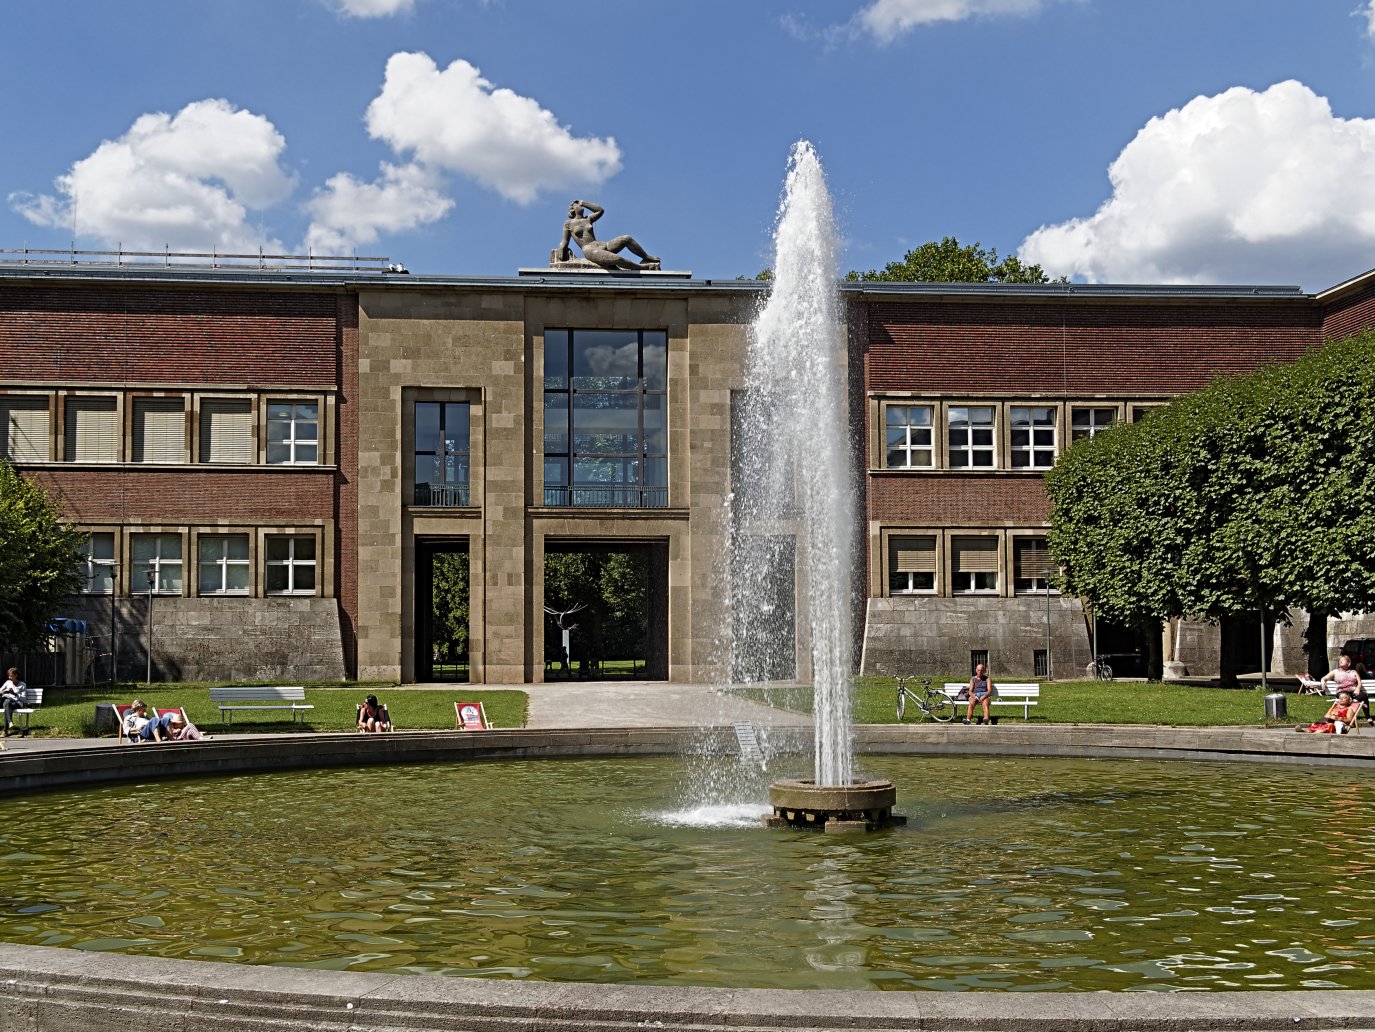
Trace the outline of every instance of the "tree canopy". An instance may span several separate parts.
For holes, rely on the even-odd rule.
[[[47,622],[57,615],[81,584],[82,547],[89,535],[60,522],[57,508],[40,487],[22,476],[5,460],[0,458],[0,648],[21,651],[34,649],[43,641]]]
[[[889,263],[882,269],[865,272],[850,271],[846,277],[848,281],[903,282],[1002,283],[1042,284],[1052,282],[1040,265],[1029,265],[1012,255],[1000,258],[996,249],[986,248],[977,241],[970,245],[961,245],[955,236],[947,236],[938,242],[932,241],[924,243],[906,253],[902,260]]]
[[[1290,364],[1267,367],[1245,376],[1221,379],[1202,391],[1179,399],[1137,424],[1119,424],[1065,450],[1046,479],[1052,507],[1049,549],[1061,568],[1060,587],[1088,599],[1102,616],[1139,626],[1177,615],[1215,620],[1247,612],[1302,608],[1311,612],[1364,611],[1375,608],[1375,505],[1371,504],[1370,470],[1375,467],[1375,366],[1375,333],[1330,344]]]

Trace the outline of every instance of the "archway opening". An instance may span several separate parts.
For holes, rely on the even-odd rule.
[[[423,682],[467,682],[469,678],[469,559],[467,538],[459,539],[419,539],[416,545],[416,680]]]

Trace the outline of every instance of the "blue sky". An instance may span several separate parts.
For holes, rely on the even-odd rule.
[[[384,255],[422,274],[501,275],[547,263],[571,198],[593,199],[607,209],[598,234],[632,233],[668,267],[715,279],[753,274],[770,262],[772,222],[792,141],[811,139],[828,172],[848,269],[878,267],[920,242],[950,234],[1042,262],[1051,271],[1087,281],[1294,283],[1320,290],[1375,265],[1375,0],[837,0],[762,2],[695,0],[675,4],[426,0],[78,1],[0,6],[0,50],[11,86],[1,104],[5,161],[0,166],[0,247],[63,248],[90,248],[305,251]]]

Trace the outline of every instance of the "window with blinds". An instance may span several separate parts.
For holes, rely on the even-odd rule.
[[[252,464],[256,458],[254,445],[252,404],[250,400],[206,399],[200,402],[200,426],[199,461],[203,463]]]
[[[889,537],[889,594],[928,593],[935,591],[936,581],[936,536],[895,536]]]
[[[155,399],[139,398],[133,401],[133,438],[132,461],[143,463],[181,463],[185,461],[185,426],[184,403],[180,398],[159,398]]]
[[[65,408],[64,449],[64,461],[111,463],[119,461],[121,434],[117,399],[113,397],[80,396],[67,398]]]
[[[46,397],[28,397],[13,396],[0,398],[0,455],[13,462],[40,462],[49,460],[49,405]]]
[[[1055,570],[1048,551],[1046,537],[1020,537],[1015,539],[1013,544],[1014,566],[1014,590],[1019,593],[1044,593],[1050,590],[1050,578]]]
[[[999,557],[999,538],[990,536],[952,538],[952,590],[957,593],[994,592],[998,591]]]

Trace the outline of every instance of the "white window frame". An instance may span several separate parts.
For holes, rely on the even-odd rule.
[[[129,565],[129,595],[145,595],[150,594],[146,574],[150,569],[154,574],[154,585],[153,594],[177,596],[185,593],[185,537],[180,531],[132,531],[129,535],[130,560]],[[148,537],[157,539],[158,548],[149,560],[141,560],[134,557],[134,550],[137,539]],[[181,582],[176,588],[165,587],[164,569],[170,575],[174,570]],[[176,540],[177,552],[175,556],[162,556],[162,546],[171,540]]]
[[[196,538],[197,566],[197,595],[207,597],[240,597],[252,595],[252,546],[251,535],[247,532],[217,532],[200,532]],[[204,544],[209,540],[228,540],[241,538],[244,543],[244,557],[240,559],[231,557],[227,553],[218,559],[206,560],[203,555]],[[246,583],[243,588],[227,588],[230,569],[244,570]],[[207,590],[204,572],[207,567],[218,569],[219,582],[222,586],[217,590]]]
[[[1116,406],[1108,405],[1072,405],[1070,413],[1070,443],[1086,439],[1091,439],[1099,433],[1116,423],[1120,418],[1120,414]],[[1082,427],[1075,424],[1075,416],[1088,412],[1088,424]],[[1097,416],[1105,411],[1110,414],[1107,422],[1099,423]]]
[[[115,594],[115,574],[117,567],[115,556],[118,545],[118,536],[114,531],[88,531],[88,536],[81,549],[84,558],[82,563],[83,583],[80,594],[103,596]],[[97,555],[97,550],[94,546],[96,537],[109,540],[108,555]],[[95,587],[97,576],[103,579],[108,578],[109,586],[105,588]]]
[[[891,534],[887,539],[888,579],[888,596],[923,595],[934,595],[938,588],[937,568],[940,542],[938,535],[934,532],[922,533],[902,531]],[[899,571],[897,553],[901,550],[900,542],[930,541],[931,571]],[[906,587],[896,586],[900,578],[906,578]],[[926,553],[927,548],[909,550]],[[924,586],[915,586],[920,578]],[[929,575],[929,585],[923,583]]]
[[[1040,551],[1046,552],[1048,563],[1048,541],[1046,535],[1028,534],[1020,534],[1012,537],[1012,573],[1014,595],[1056,595],[1060,593],[1049,584],[1049,577],[1023,577],[1021,566],[1022,550],[1029,548],[1031,543],[1040,542]]]
[[[272,532],[263,537],[263,589],[265,595],[280,596],[286,595],[313,596],[317,594],[321,585],[320,568],[321,542],[318,535],[312,533]],[[276,559],[271,557],[272,543],[281,540],[288,541],[288,551],[286,558]],[[271,588],[272,570],[284,569],[286,573],[286,588]],[[312,585],[308,588],[297,587],[298,570],[311,570]],[[310,541],[313,554],[309,559],[297,557],[297,542]]]
[[[266,427],[265,459],[268,465],[321,465],[322,427],[324,407],[319,398],[266,398],[264,404]],[[277,406],[290,406],[289,416],[283,418],[273,418],[273,408]],[[280,440],[274,440],[274,426],[286,425],[286,435]],[[310,405],[316,411],[312,418],[304,418],[297,410]],[[314,448],[314,458],[303,458],[299,453],[306,448]],[[286,448],[286,458],[273,458],[274,449]],[[308,436],[303,430],[308,426],[313,428]]]
[[[1014,405],[1009,407],[1009,455],[1011,468],[1018,470],[1045,470],[1051,468],[1055,461],[1057,438],[1057,405]],[[1049,413],[1050,425],[1035,422],[1039,413]],[[1015,439],[1019,430],[1026,432],[1028,438],[1025,444],[1018,444]]]
[[[928,403],[910,403],[895,401],[882,404],[883,468],[900,469],[929,469],[935,466],[936,457],[935,422],[935,405]],[[917,410],[924,411],[928,421],[924,424],[912,422],[911,413]],[[925,451],[928,460],[924,462],[913,461],[913,453]],[[894,463],[891,458],[893,451],[905,454],[905,461]],[[895,422],[890,418],[890,413],[904,413],[901,421]],[[896,433],[902,438],[897,441],[893,439]]]
[[[947,465],[952,469],[983,471],[997,469],[997,405],[962,404],[946,406]],[[988,422],[975,422],[975,413],[988,413]],[[986,434],[988,444],[976,443],[975,433]],[[963,435],[963,443],[956,443],[956,434]],[[963,456],[965,461],[959,464],[955,461],[957,456]],[[978,457],[987,457],[987,462],[975,462]]]

